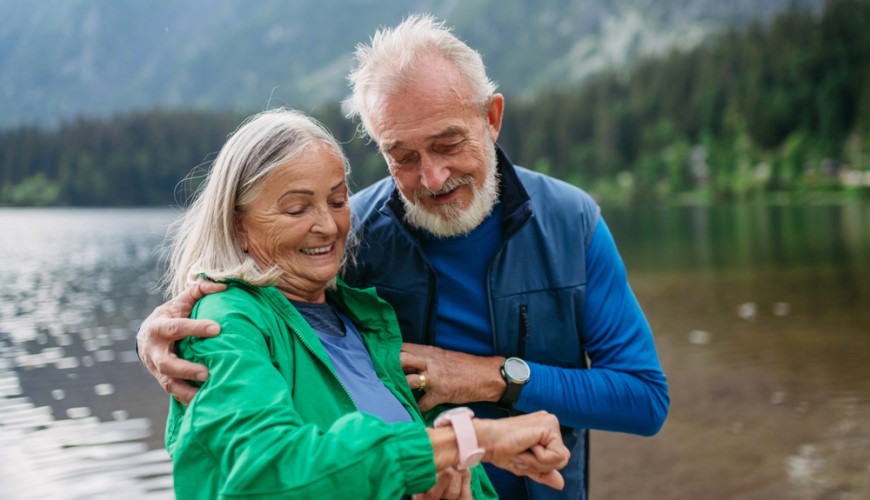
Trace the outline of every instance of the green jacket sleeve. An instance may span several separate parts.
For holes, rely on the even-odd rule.
[[[327,427],[304,421],[294,407],[292,388],[273,363],[269,348],[270,337],[262,329],[263,318],[254,311],[241,312],[236,308],[208,307],[209,314],[198,316],[215,318],[222,326],[222,334],[210,339],[187,339],[179,344],[181,357],[208,366],[210,375],[187,409],[173,400],[169,423],[175,427],[169,449],[173,456],[176,493],[182,498],[319,498],[325,495],[334,498],[398,498],[405,494],[424,491],[434,485],[435,471],[431,445],[425,428],[418,423],[388,424],[377,418],[360,412],[347,413]],[[213,303],[219,304],[219,299],[206,297]],[[305,380],[300,376],[295,383],[304,384]]]

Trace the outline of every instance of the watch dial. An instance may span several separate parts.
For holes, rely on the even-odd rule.
[[[505,365],[505,370],[511,379],[518,381],[526,381],[530,375],[530,370],[527,364],[518,359],[508,359]]]

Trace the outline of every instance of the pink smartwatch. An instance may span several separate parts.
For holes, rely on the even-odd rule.
[[[460,471],[468,469],[477,465],[481,460],[485,452],[483,448],[478,447],[478,443],[475,431],[471,420],[474,415],[473,411],[466,407],[458,407],[446,411],[439,415],[434,422],[434,427],[442,427],[450,425],[453,427],[457,442],[459,453],[459,463],[455,468]]]

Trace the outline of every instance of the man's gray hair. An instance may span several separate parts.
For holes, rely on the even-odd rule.
[[[378,30],[372,38],[370,45],[359,44],[354,53],[355,65],[347,78],[352,92],[351,96],[343,102],[344,111],[348,118],[360,117],[363,133],[376,140],[372,126],[372,117],[384,97],[398,91],[413,83],[412,75],[423,55],[436,54],[453,63],[470,88],[474,99],[483,110],[498,87],[488,77],[480,54],[455,36],[443,21],[437,21],[432,15],[412,15],[393,29],[385,28]]]
[[[325,145],[344,163],[346,176],[349,172],[349,163],[341,147],[329,131],[314,119],[300,112],[284,108],[278,108],[257,114],[247,119],[230,137],[221,149],[190,207],[175,225],[168,241],[169,251],[169,267],[161,282],[169,296],[179,294],[202,273],[214,279],[236,277],[257,285],[272,284],[281,272],[278,268],[260,269],[251,257],[242,250],[237,239],[237,216],[255,199],[266,176],[277,168],[299,157],[313,144]]]

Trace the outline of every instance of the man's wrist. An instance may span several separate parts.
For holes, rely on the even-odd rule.
[[[501,373],[501,367],[506,358],[502,356],[496,356],[488,358],[486,367],[488,376],[486,384],[483,385],[486,391],[479,400],[486,401],[495,403],[499,401],[507,386],[506,382]]]
[[[497,402],[498,406],[511,410],[519,398],[522,390],[531,377],[531,369],[526,361],[518,357],[510,357],[505,360],[500,369],[500,373],[506,385],[505,390]]]

